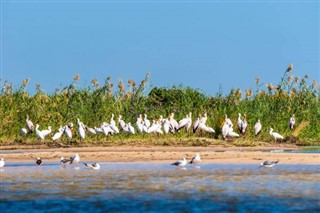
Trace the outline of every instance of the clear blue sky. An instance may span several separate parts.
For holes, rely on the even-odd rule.
[[[262,82],[277,84],[289,64],[294,64],[293,74],[301,77],[308,73],[312,79],[320,80],[319,43],[319,1],[199,1],[106,1],[19,1],[1,0],[1,78],[20,86],[23,79],[27,78],[31,79],[26,91],[34,92],[35,84],[39,83],[46,92],[51,93],[58,87],[70,84],[75,74],[80,74],[80,87],[89,86],[92,79],[97,78],[101,84],[110,75],[114,84],[118,83],[120,77],[125,83],[129,78],[139,83],[147,72],[151,73],[150,83],[154,86],[169,87],[180,84],[200,89],[206,94],[215,95],[221,83],[224,93],[228,93],[231,88],[254,89],[255,77],[259,76]]]

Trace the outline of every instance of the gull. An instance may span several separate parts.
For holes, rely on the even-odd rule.
[[[259,118],[257,122],[254,126],[255,135],[257,136],[261,131],[262,127],[260,120]]]
[[[182,167],[186,166],[187,164],[186,158],[184,158],[182,159],[177,161],[171,164],[172,165],[173,165],[177,166]]]
[[[40,157],[37,157],[36,159],[36,163],[39,167],[42,163],[42,161]]]
[[[29,130],[29,131],[33,132],[34,130],[34,125],[32,121],[28,119],[30,118],[29,117],[27,114],[26,122],[27,126]]]
[[[284,137],[278,133],[274,132],[273,133],[273,128],[270,128],[270,132],[269,132],[271,136],[273,136],[275,140],[275,143],[277,139],[284,139]]]
[[[289,122],[289,126],[291,130],[293,130],[295,123],[295,115],[293,114],[291,118],[290,116]]]
[[[20,134],[24,136],[27,135],[28,132],[26,128],[21,128],[20,130]]]
[[[3,168],[5,166],[5,162],[4,158],[0,158],[0,168]]]
[[[90,164],[84,163],[83,163],[86,167],[90,169],[99,170],[100,169],[100,165],[97,163]]]
[[[275,161],[266,160],[268,161],[264,161],[264,162],[260,164],[259,168],[262,167],[267,167],[271,168],[272,167],[279,162],[279,160]]]
[[[65,167],[69,162],[70,164],[70,159],[66,159],[62,156],[60,160],[60,164]]]
[[[198,153],[196,153],[196,156],[192,158],[192,160],[187,164],[199,164],[201,161],[200,154]]]
[[[77,165],[80,161],[80,157],[77,152],[74,156],[70,157],[70,164],[76,164]]]

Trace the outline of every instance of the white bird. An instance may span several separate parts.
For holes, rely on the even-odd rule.
[[[70,159],[66,159],[62,156],[60,160],[60,164],[63,166],[66,166],[69,162],[70,164]]]
[[[96,134],[97,133],[95,129],[93,128],[91,128],[87,126],[85,126],[85,129],[91,134]]]
[[[169,121],[172,128],[171,130],[173,133],[177,131],[179,128],[179,124],[178,123],[174,118],[174,113],[171,113],[169,117]]]
[[[194,134],[197,130],[199,126],[200,122],[200,118],[198,117],[196,121],[194,122],[193,127],[193,132]]]
[[[231,137],[240,137],[239,134],[235,133],[232,128],[230,129],[229,130],[228,135]]]
[[[40,125],[36,124],[36,134],[39,139],[42,140],[44,139],[44,134],[43,136],[42,130],[41,132],[38,128],[40,127],[38,126]]]
[[[27,114],[26,122],[27,126],[29,130],[29,131],[33,132],[34,130],[34,125],[32,121],[28,119],[30,118],[29,117]]]
[[[228,118],[226,114],[225,115],[225,121],[227,125],[231,128],[233,127],[233,125],[232,121]]]
[[[21,128],[20,130],[20,134],[24,136],[27,135],[28,132],[26,128]]]
[[[86,167],[90,169],[99,170],[100,169],[100,165],[97,163],[90,164],[84,163],[83,163]]]
[[[167,119],[163,119],[163,124],[162,124],[164,132],[167,134],[169,133],[170,129],[170,124],[168,119],[166,118]]]
[[[171,165],[180,166],[178,167],[183,167],[187,165],[187,161],[186,158],[184,158],[182,159],[177,161],[171,164]]]
[[[295,123],[295,115],[293,114],[291,118],[290,116],[289,122],[289,126],[291,130],[293,130]]]
[[[243,134],[244,135],[246,131],[248,124],[246,116],[246,114],[244,114],[244,119],[242,121],[241,134]]]
[[[207,118],[207,114],[205,111],[204,115],[200,120],[201,123],[206,124]]]
[[[190,113],[186,115],[186,117],[180,120],[178,124],[178,131],[183,128],[186,128],[187,132],[189,130],[192,124],[192,120],[191,119],[192,114],[190,111]]]
[[[264,162],[260,164],[259,168],[262,167],[269,167],[270,168],[277,164],[279,161],[280,160],[274,161],[266,160],[268,161],[264,161]]]
[[[80,161],[80,157],[77,152],[74,156],[70,157],[70,164],[74,164],[77,165]]]
[[[143,123],[142,116],[140,113],[138,118],[137,116],[136,127],[137,125],[137,131],[140,133],[144,132],[143,131]]]
[[[151,123],[147,118],[147,114],[144,114],[144,121],[143,119],[144,123],[144,127],[145,125],[148,129],[151,125]]]
[[[60,129],[59,127],[58,132],[56,132],[52,138],[53,142],[54,141],[58,139],[63,135],[64,130],[65,129],[60,126]]]
[[[197,164],[201,163],[201,158],[199,153],[196,153],[195,157],[191,158],[193,159],[187,164]]]
[[[241,114],[239,112],[238,114],[238,118],[237,123],[240,134],[242,131],[242,122],[243,122],[241,118]]]
[[[224,141],[227,137],[229,132],[229,128],[230,128],[228,124],[226,123],[228,122],[224,122],[224,124],[222,128],[222,134]]]
[[[130,134],[135,134],[135,131],[133,125],[132,127],[130,121],[128,124],[128,129]]]
[[[262,126],[261,121],[260,123],[260,119],[259,118],[257,122],[254,126],[255,135],[257,135],[261,132]]]
[[[113,118],[114,118],[114,114],[112,114],[110,121],[110,127],[113,131],[115,133],[119,133],[119,131],[118,127],[117,127],[115,122]]]
[[[72,126],[68,124],[68,125],[65,126],[64,131],[65,134],[69,140],[72,138]]]
[[[5,166],[5,162],[4,158],[0,158],[0,168],[3,168]]]
[[[78,129],[79,137],[80,135],[80,140],[84,140],[85,138],[85,125],[81,122],[79,118],[77,118]]]
[[[270,132],[269,132],[271,136],[273,136],[275,140],[275,143],[277,139],[284,139],[284,137],[278,133],[274,132],[273,133],[273,128],[270,128]]]
[[[126,125],[127,124],[123,121],[125,120],[122,120],[122,115],[119,115],[118,120],[118,122],[122,130],[124,130],[124,129]]]
[[[47,130],[42,130],[42,133],[44,137],[45,137],[51,133],[52,131],[52,129],[50,125]]]
[[[104,136],[108,136],[109,132],[111,135],[113,132],[113,131],[108,123],[104,122],[103,123],[101,127],[102,132],[106,135]]]
[[[102,128],[96,127],[94,127],[95,132],[98,133],[103,133],[103,132]]]

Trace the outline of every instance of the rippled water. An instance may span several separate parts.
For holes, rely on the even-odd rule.
[[[81,165],[77,168],[63,168],[56,164],[45,164],[39,167],[29,163],[19,164],[7,163],[6,167],[0,170],[1,180],[1,212],[25,211],[32,212],[69,212],[73,211],[82,212],[94,211],[99,212],[140,212],[144,211],[151,212],[211,212],[216,211],[249,212],[320,212],[320,171],[319,165],[277,165],[273,168],[260,168],[256,165],[203,164],[199,167],[190,166],[185,169],[180,169],[164,163],[145,164],[141,163],[101,163],[101,170],[90,170]]]

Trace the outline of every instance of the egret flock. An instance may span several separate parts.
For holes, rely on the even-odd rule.
[[[114,114],[111,115],[110,122],[103,122],[100,126],[90,127],[86,125],[77,117],[77,130],[80,141],[84,141],[87,134],[93,135],[102,134],[106,136],[118,134],[122,132],[129,134],[143,133],[148,134],[166,134],[170,133],[174,134],[184,129],[188,132],[196,133],[198,131],[202,133],[206,132],[209,133],[215,133],[215,130],[206,123],[208,118],[206,113],[198,117],[192,124],[192,113],[190,112],[185,117],[178,121],[174,117],[174,113],[172,113],[166,118],[160,115],[158,119],[150,121],[148,118],[147,114],[137,116],[135,127],[129,122],[124,121],[120,114],[116,122]],[[243,116],[239,112],[237,122],[238,132],[234,131],[233,127],[233,123],[227,115],[224,116],[224,120],[221,131],[223,140],[225,140],[247,134],[246,133],[248,125],[247,119],[245,113]],[[27,114],[26,123],[26,128],[24,127],[20,129],[20,134],[24,136],[34,132],[39,140],[43,141],[48,135],[52,134],[52,127],[50,126],[46,129],[39,130],[40,126],[39,124],[34,125]],[[64,135],[70,141],[73,136],[74,125],[71,121],[67,124],[58,128],[51,138],[53,141],[57,141]],[[273,137],[275,141],[285,139],[282,135],[276,132],[270,126],[270,130],[269,134]],[[262,131],[262,125],[260,119],[253,125],[254,133],[256,136]],[[295,115],[293,115],[289,120],[289,128],[293,130],[295,123]]]

